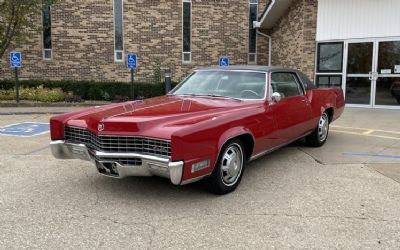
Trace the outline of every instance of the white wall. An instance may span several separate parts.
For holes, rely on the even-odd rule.
[[[362,38],[377,37],[387,37],[400,36],[400,0],[318,0],[318,7],[317,34],[317,41],[340,39]]]

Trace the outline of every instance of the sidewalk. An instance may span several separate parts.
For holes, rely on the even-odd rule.
[[[111,102],[97,101],[92,101],[80,103],[67,103],[63,102],[57,103],[48,103],[30,102],[22,101],[18,104],[14,101],[10,102],[6,102],[2,101],[0,104],[0,115],[27,114],[56,114],[69,112],[94,106],[98,106],[108,104]]]

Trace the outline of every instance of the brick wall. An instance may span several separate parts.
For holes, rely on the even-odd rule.
[[[301,70],[312,80],[314,79],[315,52],[316,48],[315,42],[317,19],[317,0],[297,0],[299,1],[294,1],[285,14],[280,19],[272,30],[271,32],[272,38],[272,64],[276,66],[292,67]]]
[[[124,45],[125,53],[129,51],[137,52],[139,59],[138,80],[147,80],[152,78],[155,62],[160,62],[162,70],[172,67],[174,80],[180,80],[195,67],[201,66],[216,65],[220,55],[227,54],[230,58],[232,64],[246,64],[248,47],[248,1],[236,0],[223,1],[211,0],[192,0],[192,64],[181,64],[182,40],[182,0],[124,0]],[[42,59],[42,38],[40,32],[32,33],[28,42],[20,48],[12,48],[23,52],[23,67],[21,71],[21,78],[38,79],[83,79],[128,81],[130,75],[124,63],[114,63],[114,51],[113,0],[88,0],[82,1],[64,0],[52,7],[52,29],[53,61],[46,61]],[[10,78],[14,75],[8,66],[8,52],[0,63],[0,78]],[[265,43],[259,42],[260,51],[264,51]],[[41,16],[34,21],[40,24]],[[259,8],[261,13],[264,8]]]

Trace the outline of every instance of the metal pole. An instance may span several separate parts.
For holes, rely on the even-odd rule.
[[[19,85],[18,72],[18,68],[16,67],[14,68],[15,72],[15,76],[16,84],[15,82],[16,96],[16,101],[18,104],[20,100],[19,99]]]
[[[133,101],[134,99],[134,70],[135,69],[131,68],[131,97]]]

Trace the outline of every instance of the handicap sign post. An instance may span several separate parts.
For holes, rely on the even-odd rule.
[[[18,72],[18,68],[21,68],[22,66],[22,57],[21,52],[17,51],[14,51],[10,52],[10,65],[12,69],[13,67],[15,72],[15,76],[16,84],[15,82],[16,96],[16,102],[19,103],[19,87]]]
[[[134,53],[128,53],[127,56],[127,67],[130,69],[131,73],[131,97],[133,101],[134,99],[134,73],[137,68],[137,55]]]
[[[219,66],[223,67],[225,66],[229,66],[229,58],[226,56],[221,56],[219,59]]]

